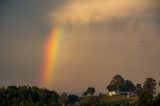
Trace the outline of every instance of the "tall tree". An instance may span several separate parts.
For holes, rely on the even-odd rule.
[[[62,106],[66,106],[68,102],[68,98],[67,93],[63,92],[65,93],[62,93],[61,98],[61,102]]]
[[[119,87],[119,90],[125,92],[132,92],[136,90],[136,88],[134,84],[133,85],[132,81],[126,80],[125,84]]]
[[[120,87],[124,85],[125,85],[125,81],[121,75],[115,75],[112,80],[111,79],[110,85],[107,86],[107,89],[110,91],[119,90]]]
[[[116,75],[116,77],[115,75],[110,83],[110,85],[117,85],[118,87],[125,84],[125,82],[124,78],[120,75]]]
[[[155,79],[151,78],[146,78],[146,82],[145,80],[143,87],[144,91],[146,91],[152,94],[152,95],[156,93],[155,91],[156,89],[156,84],[157,84]]]

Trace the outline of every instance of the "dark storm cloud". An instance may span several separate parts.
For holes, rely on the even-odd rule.
[[[66,0],[13,0],[0,0],[0,52],[1,50],[0,57],[0,85],[24,84],[39,84],[39,75],[41,72],[41,70],[43,58],[44,47],[47,37],[52,25],[49,24],[47,20],[49,12],[55,10],[60,6],[64,5]]]

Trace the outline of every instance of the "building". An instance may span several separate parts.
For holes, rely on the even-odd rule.
[[[135,93],[133,92],[128,92],[116,91],[110,91],[106,94],[109,96],[122,95],[126,95],[128,97],[135,95]]]

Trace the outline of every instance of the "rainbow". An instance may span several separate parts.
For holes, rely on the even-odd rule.
[[[52,82],[54,76],[53,75],[57,68],[58,56],[61,44],[62,38],[63,28],[61,27],[56,27],[58,28],[53,28],[47,40],[47,42],[45,48],[44,60],[44,64],[42,72],[42,80],[43,84],[42,85],[46,87],[50,86]]]

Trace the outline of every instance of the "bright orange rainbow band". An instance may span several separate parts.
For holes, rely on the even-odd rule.
[[[43,68],[42,75],[43,86],[47,87],[51,85],[52,81],[54,76],[53,75],[55,71],[57,68],[58,56],[60,48],[62,37],[63,28],[53,28],[50,34],[49,33],[49,38],[47,39],[47,43],[45,47],[45,60]]]

